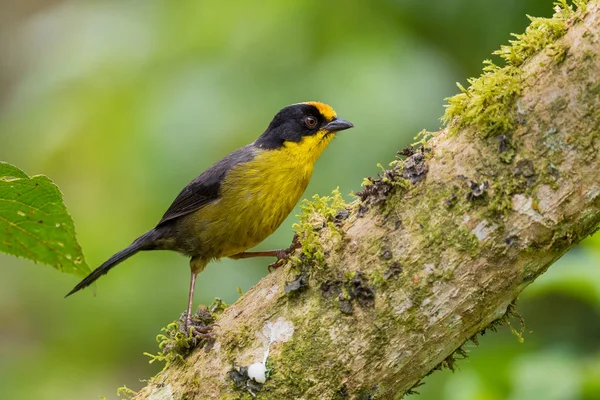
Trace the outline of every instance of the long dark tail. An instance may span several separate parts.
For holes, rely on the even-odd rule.
[[[108,273],[112,268],[142,250],[150,250],[154,248],[154,244],[159,234],[154,228],[138,238],[128,247],[115,254],[93,271],[70,291],[65,297],[67,297],[90,285],[103,275]]]

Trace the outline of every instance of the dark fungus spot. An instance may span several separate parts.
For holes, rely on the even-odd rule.
[[[246,383],[247,390],[253,395],[258,392],[262,389],[263,384],[258,382],[253,379],[249,379]]]
[[[449,197],[444,200],[444,204],[449,208],[452,208],[456,203],[458,198],[457,197],[453,192]]]
[[[348,396],[348,389],[346,384],[343,384],[342,386],[337,392],[338,397],[345,398],[349,397]]]
[[[357,215],[357,217],[361,218],[362,217],[365,215],[368,210],[368,207],[364,204],[360,204],[358,208]]]
[[[510,247],[512,247],[518,245],[519,239],[520,238],[516,235],[510,235],[505,238],[505,244]]]
[[[534,280],[535,278],[536,277],[532,274],[528,274],[523,277],[523,282],[529,282]]]
[[[227,373],[229,377],[233,380],[237,388],[244,388],[246,385],[247,380],[249,379],[248,374],[248,368],[246,367],[241,367],[237,368],[233,365],[231,370]]]
[[[233,381],[237,388],[241,389],[246,390],[255,398],[257,392],[261,390],[263,385],[248,376],[248,367],[242,367],[236,368],[234,363],[231,370],[227,374]]]
[[[43,224],[43,220],[38,220],[39,225],[40,224]]]
[[[413,146],[409,146],[398,152],[397,153],[397,154],[402,156],[409,157],[415,154],[415,149]]]
[[[516,166],[513,171],[514,176],[522,176],[525,178],[530,178],[534,176],[535,175],[535,171],[533,163],[531,160],[522,160],[518,161]]]
[[[400,263],[398,262],[393,262],[389,267],[387,271],[382,275],[385,280],[392,278],[394,279],[398,279],[399,275],[402,273],[403,269]]]
[[[324,282],[320,285],[320,289],[322,293],[322,295],[326,298],[332,298],[337,296],[341,293],[342,283],[341,281],[329,280]]]
[[[384,173],[385,179],[379,174],[377,178],[368,177],[372,183],[364,188],[363,190],[357,193],[361,200],[365,201],[369,200],[372,204],[377,204],[386,200],[388,193],[392,190],[393,186],[392,182],[397,178],[398,174],[397,170],[385,170]]]
[[[352,305],[355,300],[362,307],[373,307],[375,300],[375,292],[368,284],[364,276],[361,272],[356,272],[353,277],[343,282],[338,280],[329,280],[320,284],[320,289],[323,297],[330,299],[337,298],[340,310],[346,314],[350,314],[354,311]]]
[[[509,151],[511,148],[510,140],[509,139],[506,135],[502,134],[497,137],[498,143],[498,151],[499,153],[503,153]]]
[[[373,290],[367,283],[364,276],[361,272],[356,272],[355,276],[351,279],[350,284],[348,288],[348,292],[350,299],[356,299],[361,307],[373,307],[375,302],[375,294]]]
[[[428,170],[423,153],[426,150],[422,149],[415,153],[413,150],[400,152],[399,154],[406,155],[410,154],[403,162],[403,166],[396,165],[391,169],[386,170],[381,173],[375,178],[369,177],[370,182],[362,191],[355,193],[363,202],[367,201],[372,204],[377,204],[386,200],[389,192],[393,190],[394,186],[394,182],[401,178],[409,180],[414,184],[425,179]]]
[[[553,163],[549,163],[546,168],[546,172],[547,174],[555,179],[556,179],[560,176],[560,172]]]
[[[412,155],[405,160],[404,161],[404,168],[402,172],[402,177],[405,179],[410,180],[412,184],[414,184],[420,181],[425,179],[428,171],[428,167],[425,161],[425,158],[422,152],[420,152]]]
[[[339,306],[341,311],[346,314],[352,314],[353,310],[351,302],[351,300],[345,299],[340,299]]]
[[[378,385],[374,385],[368,390],[361,391],[361,392],[357,397],[357,399],[362,400],[372,400],[374,399],[374,395],[373,394],[377,389]]]
[[[479,183],[472,181],[468,180],[470,181],[467,181],[468,188],[469,186],[470,191],[466,196],[467,200],[475,200],[475,199],[483,196],[486,192],[489,186],[488,182],[486,181]]]
[[[392,252],[388,249],[384,249],[382,252],[381,257],[385,260],[390,260],[393,256]]]
[[[308,287],[308,275],[303,273],[296,275],[295,279],[288,283],[284,286],[284,290],[286,294],[297,293]]]
[[[336,214],[334,218],[334,224],[339,225],[341,225],[342,221],[346,220],[350,214],[348,210],[344,209],[340,209]]]

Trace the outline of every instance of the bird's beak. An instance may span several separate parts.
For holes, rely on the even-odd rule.
[[[329,132],[336,132],[348,129],[353,127],[354,125],[350,122],[346,120],[337,117],[334,119],[326,125],[325,125],[324,129]]]

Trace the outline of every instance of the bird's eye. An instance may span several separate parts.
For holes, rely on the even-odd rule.
[[[315,117],[311,116],[307,116],[305,119],[305,122],[307,126],[311,128],[315,127],[317,123],[317,119]]]

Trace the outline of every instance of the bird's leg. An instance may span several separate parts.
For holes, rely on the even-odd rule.
[[[195,285],[197,274],[192,269],[191,276],[188,303],[187,311],[185,317],[186,331],[192,323],[192,319],[191,319],[193,303]]]
[[[194,292],[196,279],[198,272],[192,269],[191,276],[189,294],[188,305],[184,321],[184,333],[193,337],[206,338],[212,337],[211,332],[213,328],[212,325],[206,326],[199,326],[195,324],[192,318],[192,312]]]
[[[284,249],[266,251],[244,252],[229,256],[229,258],[236,259],[259,257],[277,257],[276,261],[268,266],[269,271],[278,268],[283,265],[283,262],[286,261],[295,250],[300,247],[299,239],[297,234],[295,234],[291,244],[288,248]]]

